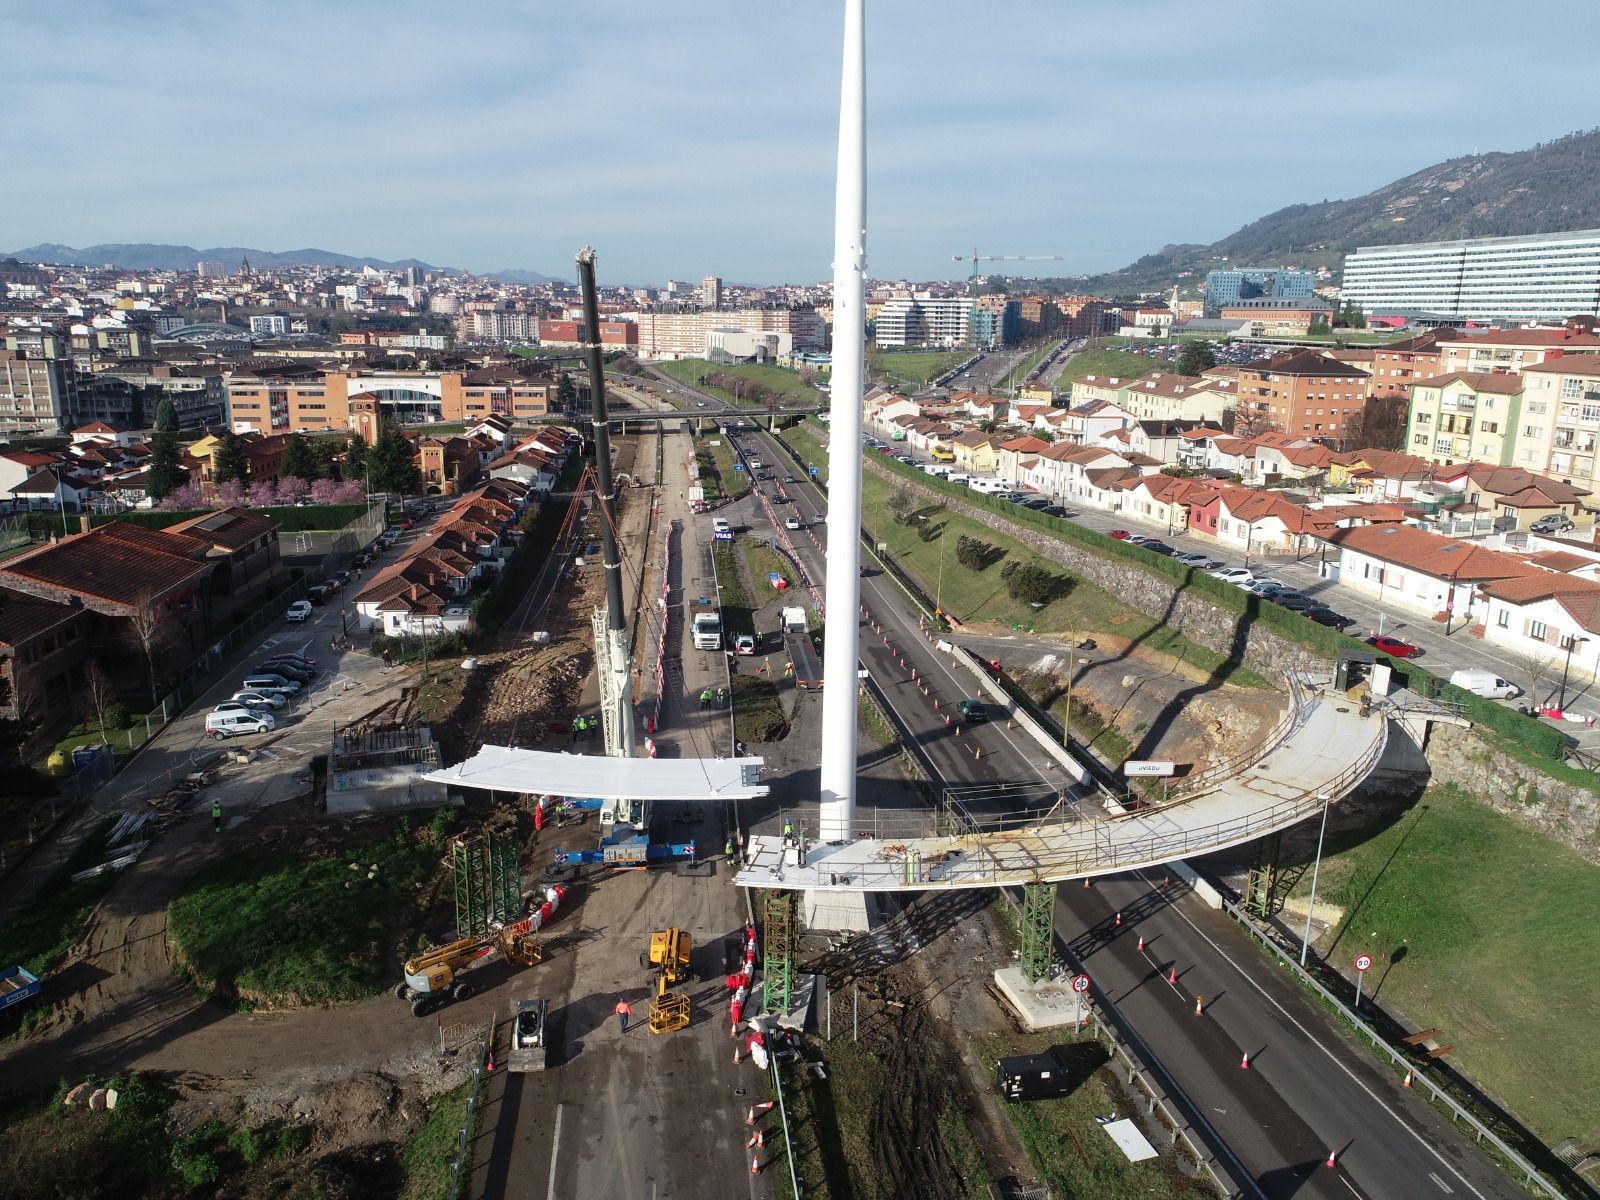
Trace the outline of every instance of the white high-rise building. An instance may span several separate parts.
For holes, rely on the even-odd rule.
[[[966,344],[971,338],[971,301],[960,297],[915,297],[890,300],[880,307],[876,318],[874,340],[879,347],[920,347],[925,346],[946,348]]]
[[[1359,305],[1365,313],[1414,309],[1447,317],[1482,320],[1538,320],[1583,314],[1600,315],[1600,229],[1572,232],[1359,248],[1345,258],[1342,298]]]

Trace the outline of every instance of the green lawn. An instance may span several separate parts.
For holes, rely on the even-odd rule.
[[[1058,381],[1058,386],[1064,386],[1090,375],[1118,377],[1125,379],[1137,378],[1153,372],[1173,369],[1172,365],[1151,357],[1113,349],[1095,349],[1076,354],[1068,362]]]
[[[191,878],[168,909],[168,938],[174,960],[200,989],[223,1002],[278,1007],[365,999],[393,985],[431,894],[428,884],[439,884],[448,874],[439,868],[456,812],[441,808],[429,824],[414,830],[408,817],[392,822],[385,838],[338,855],[308,859],[285,852],[233,855],[211,864]]]
[[[1215,1196],[1215,1191],[1180,1167],[1166,1137],[1153,1138],[1160,1157],[1140,1163],[1130,1163],[1094,1118],[1115,1111],[1121,1116],[1129,1113],[1127,1093],[1113,1077],[1105,1048],[1095,1041],[1060,1046],[1070,1070],[1082,1075],[1082,1081],[1067,1097],[1001,1105],[1043,1181],[1060,1197],[1092,1197],[1096,1200],[1122,1200],[1158,1196],[1172,1200],[1199,1200]],[[1042,1053],[1065,1040],[1061,1034],[1040,1033],[990,1040],[982,1049],[987,1062],[1012,1055]]]
[[[869,350],[866,366],[866,375],[896,389],[920,390],[932,380],[971,356],[975,352],[968,348],[945,351],[905,351]]]
[[[696,457],[701,467],[699,482],[704,489],[706,501],[714,501],[722,497],[736,494],[745,489],[743,476],[734,471],[735,460],[726,438],[714,433],[696,440]]]
[[[1600,868],[1453,787],[1435,787],[1391,827],[1355,845],[1347,843],[1323,860],[1318,891],[1346,910],[1329,957],[1346,965],[1362,950],[1377,960],[1366,979],[1368,990],[1456,1048],[1455,1060],[1550,1145],[1570,1135],[1590,1145],[1600,1139],[1600,1043],[1593,1037],[1595,1002],[1600,986]],[[1309,891],[1309,873],[1296,890]]]
[[[678,381],[734,405],[758,408],[763,407],[766,394],[775,394],[785,407],[815,407],[823,397],[816,389],[802,380],[798,372],[780,367],[757,364],[726,365],[713,363],[702,358],[653,363],[655,367]],[[753,396],[736,394],[728,388],[713,386],[701,380],[717,373],[753,384],[760,390]]]

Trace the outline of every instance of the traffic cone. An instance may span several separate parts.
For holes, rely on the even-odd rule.
[[[1411,1088],[1413,1084],[1413,1073],[1412,1069],[1408,1067],[1403,1081],[1402,1086],[1406,1088]]]
[[[733,1063],[735,1066],[740,1065],[742,1061],[741,1054],[741,1046],[736,1042],[735,1047],[735,1053],[733,1057]]]
[[[1137,944],[1137,952],[1142,953],[1144,952],[1145,944],[1143,936],[1140,934]]]
[[[763,1115],[768,1111],[775,1106],[776,1101],[769,1101],[759,1103],[750,1107],[747,1117],[747,1125],[753,1125],[758,1115]]]
[[[757,1129],[747,1140],[746,1149],[757,1149],[764,1147],[764,1140],[763,1131]]]
[[[1175,986],[1177,982],[1177,972],[1175,964],[1169,969],[1168,983]]]
[[[493,1074],[495,1067],[493,1052],[492,1051],[487,1055],[486,1068],[486,1072]]]
[[[1248,1052],[1244,1052],[1241,1061],[1241,1070],[1249,1070],[1249,1056]]]
[[[1119,928],[1122,924],[1122,917],[1119,909],[1115,916],[1115,925]]]
[[[1203,1015],[1203,996],[1197,996],[1195,1004],[1195,1015]]]
[[[1085,877],[1082,882],[1082,887],[1085,889],[1089,889],[1091,886],[1091,880],[1089,877]]]
[[[750,1173],[753,1176],[759,1175],[760,1171],[759,1157],[752,1153]]]
[[[1337,1152],[1331,1149],[1325,1164],[1326,1168],[1337,1168]]]

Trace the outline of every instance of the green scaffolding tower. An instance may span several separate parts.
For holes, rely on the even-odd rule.
[[[490,931],[491,926],[520,919],[522,912],[520,868],[516,848],[509,840],[491,835],[469,835],[452,840],[451,853],[458,937],[481,936]]]
[[[773,889],[765,893],[763,904],[765,947],[763,974],[763,1011],[768,1014],[787,1014],[792,1006],[795,972],[794,949],[794,924],[795,892]]]
[[[1271,918],[1278,911],[1282,880],[1282,872],[1279,864],[1282,833],[1274,833],[1257,840],[1254,847],[1255,857],[1247,877],[1244,906],[1248,912],[1263,919]]]
[[[1021,944],[1020,963],[1024,979],[1036,983],[1049,978],[1053,954],[1053,918],[1057,887],[1054,882],[1042,883],[1025,884],[1021,923]]]

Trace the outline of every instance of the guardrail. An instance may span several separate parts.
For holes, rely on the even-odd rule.
[[[456,1155],[451,1167],[448,1197],[453,1200],[460,1196],[465,1182],[464,1170],[468,1153],[471,1147],[481,1097],[485,1089],[489,1072],[485,1068],[492,1049],[495,1029],[495,1019],[492,1014],[487,1020],[483,1037],[478,1050],[478,1060],[473,1070],[472,1087],[468,1099],[464,1125],[458,1134]]]
[[[1313,990],[1370,1043],[1373,1049],[1395,1066],[1411,1071],[1412,1064],[1403,1053],[1392,1046],[1366,1021],[1300,965],[1295,955],[1283,948],[1271,934],[1237,904],[1224,898],[1221,909],[1235,920],[1301,982]],[[1454,1121],[1464,1122],[1473,1130],[1478,1141],[1487,1141],[1524,1176],[1524,1182],[1554,1200],[1565,1200],[1568,1194],[1550,1180],[1536,1167],[1448,1093],[1421,1073],[1413,1073],[1413,1087],[1426,1092],[1431,1099],[1446,1109]]]

